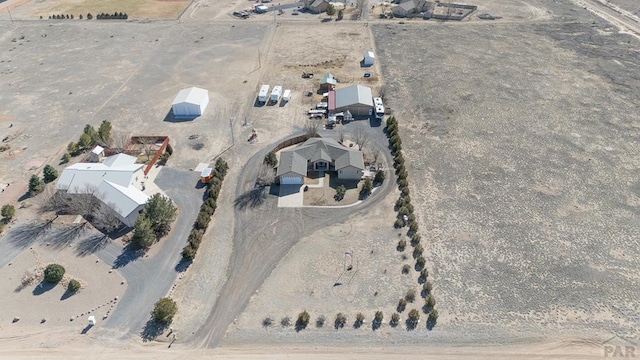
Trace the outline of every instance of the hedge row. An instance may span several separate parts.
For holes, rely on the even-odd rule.
[[[201,243],[212,216],[215,212],[217,207],[217,201],[223,182],[228,170],[228,164],[220,157],[216,162],[213,176],[206,191],[206,197],[200,208],[200,211],[189,235],[187,244],[182,251],[182,257],[186,260],[193,260]]]

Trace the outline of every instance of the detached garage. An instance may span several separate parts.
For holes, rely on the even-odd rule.
[[[172,104],[172,109],[174,117],[197,117],[203,114],[209,102],[208,90],[195,87],[185,89],[181,90],[175,98]]]

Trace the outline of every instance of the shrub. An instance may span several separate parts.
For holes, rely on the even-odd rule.
[[[416,221],[414,220],[415,221],[411,221],[409,225],[409,230],[413,233],[417,232],[418,228],[418,225]]]
[[[403,207],[407,204],[406,200],[403,198],[398,198],[398,199],[395,204],[395,206],[398,210]]]
[[[212,200],[217,201],[218,196],[220,191],[220,185],[212,184],[211,184],[209,189],[207,192],[207,198]]]
[[[374,321],[380,323],[383,321],[384,316],[382,311],[376,311],[375,315],[374,316]]]
[[[408,187],[404,189],[401,189],[401,197],[403,197],[408,198],[410,194],[409,188]]]
[[[206,229],[211,219],[210,215],[207,214],[207,213],[201,212],[198,215],[196,220],[194,224],[194,228],[197,229]]]
[[[161,236],[168,233],[172,223],[175,219],[177,215],[177,208],[169,198],[157,193],[156,193],[146,203],[144,210],[144,215],[150,220],[152,228],[158,236]]]
[[[391,317],[390,324],[393,327],[397,326],[399,322],[400,318],[400,315],[397,313],[393,313]]]
[[[221,158],[218,158],[215,165],[215,171],[221,175],[221,179],[223,179],[226,175],[229,168],[227,163]]]
[[[43,191],[44,189],[44,184],[42,180],[36,175],[32,175],[29,181],[29,192],[32,194],[37,194]]]
[[[273,319],[269,316],[268,316],[264,318],[262,322],[262,326],[266,328],[267,327],[269,327],[273,325]]]
[[[397,246],[398,251],[404,251],[406,247],[406,242],[404,239],[400,239]]]
[[[416,260],[416,264],[419,269],[423,269],[426,263],[426,261],[423,256],[419,256]]]
[[[80,282],[74,279],[71,279],[69,283],[67,289],[68,292],[72,294],[74,294],[78,292],[80,290],[81,286]]]
[[[342,201],[346,192],[346,187],[343,185],[341,185],[336,188],[336,194],[334,195],[334,199],[337,201]]]
[[[272,167],[276,167],[278,162],[276,154],[274,152],[270,152],[266,155],[265,156],[263,162],[268,165]]]
[[[398,312],[402,312],[406,309],[407,301],[403,298],[401,298],[398,303],[397,310]]]
[[[408,210],[407,206],[402,206],[402,207],[398,209],[398,214],[401,215],[407,215],[409,214],[409,210]]]
[[[182,257],[186,260],[193,260],[195,257],[197,250],[191,243],[188,243],[183,249],[181,253]]]
[[[435,307],[436,303],[436,301],[434,297],[431,294],[427,296],[425,300],[425,305],[428,309],[432,309]]]
[[[428,295],[430,294],[432,290],[432,286],[431,282],[428,281],[423,284],[423,290],[424,296]]]
[[[378,184],[382,184],[384,182],[385,178],[385,174],[383,170],[378,170],[374,178],[374,182]]]
[[[420,256],[422,255],[424,250],[422,246],[418,244],[414,247],[413,254],[414,258],[422,257]]]
[[[343,328],[345,324],[347,321],[347,317],[342,313],[337,313],[335,321],[334,326],[336,329]]]
[[[356,316],[356,320],[354,324],[354,327],[358,328],[364,323],[365,317],[362,313],[358,313]]]
[[[208,215],[208,216],[212,216],[214,214],[215,210],[215,208],[211,207],[209,203],[208,205],[206,202],[202,204],[200,208],[200,213],[204,213]]]
[[[399,152],[394,155],[394,163],[399,164],[403,164],[404,166],[404,158],[401,152]]]
[[[74,142],[70,142],[67,147],[68,154],[69,152],[71,156],[77,156],[80,152],[80,150],[78,146],[79,145]]]
[[[392,146],[396,145],[401,142],[401,141],[400,137],[396,134],[394,134],[394,135],[390,137],[389,141]]]
[[[204,234],[204,230],[192,229],[188,238],[188,242],[196,248],[198,248],[202,240]]]
[[[62,163],[68,163],[71,159],[71,154],[69,154],[68,152],[64,154],[62,158]]]
[[[420,315],[419,311],[417,309],[413,309],[409,312],[408,317],[411,323],[416,323],[419,321]]]
[[[170,324],[177,311],[177,305],[175,301],[169,298],[165,297],[160,299],[155,303],[154,308],[151,313],[152,319],[157,322],[163,324]]]
[[[402,274],[409,274],[410,269],[411,269],[410,265],[406,264],[404,266],[403,264],[402,270]]]
[[[324,315],[321,315],[317,318],[316,323],[316,327],[320,328],[323,327],[326,321],[326,319]]]
[[[57,284],[63,277],[65,273],[65,268],[62,266],[58,264],[50,264],[45,268],[44,273],[44,278],[47,282]]]
[[[429,313],[428,318],[428,322],[433,323],[434,323],[437,321],[438,317],[438,312],[436,309],[432,309]]]
[[[57,170],[50,165],[46,165],[43,170],[44,180],[45,184],[51,182],[57,178],[58,174]]]
[[[398,229],[404,227],[404,221],[401,219],[396,219],[396,221],[394,223],[394,228]]]
[[[423,268],[420,272],[420,278],[424,279],[428,278],[428,276],[429,274],[427,269],[425,268]]]
[[[310,320],[310,316],[308,312],[305,310],[299,314],[296,324],[297,327],[302,329],[306,328]]]
[[[418,234],[414,234],[411,238],[411,245],[414,246],[419,245],[421,240],[421,236]]]
[[[402,150],[402,147],[400,142],[393,144],[392,145],[392,150],[395,154],[396,153]]]
[[[14,206],[9,204],[2,206],[0,213],[2,217],[6,219],[7,220],[11,220],[15,215],[16,211]]]
[[[360,194],[360,198],[363,199],[369,196],[371,193],[373,189],[373,184],[371,180],[372,179],[367,178],[364,182],[361,189]]]
[[[408,172],[403,167],[402,171],[397,172],[397,175],[399,179],[398,184],[400,189],[407,188],[408,186],[407,178],[408,176]]]
[[[290,317],[287,316],[282,318],[281,319],[280,323],[282,327],[287,327],[291,325],[291,321]]]
[[[416,295],[416,291],[413,289],[409,289],[411,290],[408,290],[405,296],[405,300],[410,303],[413,303],[415,300]]]

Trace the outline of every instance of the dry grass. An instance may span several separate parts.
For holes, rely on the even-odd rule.
[[[190,2],[186,0],[167,1],[151,0],[130,1],[124,0],[112,0],[107,2],[96,0],[66,0],[58,2],[30,2],[20,7],[34,17],[42,16],[45,18],[53,14],[72,14],[76,17],[81,14],[85,17],[88,12],[94,15],[103,12],[107,13],[120,12],[127,13],[130,19],[164,19],[175,18]]]

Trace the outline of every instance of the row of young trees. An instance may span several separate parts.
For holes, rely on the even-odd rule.
[[[202,204],[198,215],[188,238],[188,242],[182,251],[182,257],[186,260],[190,261],[194,259],[201,243],[212,216],[215,212],[217,207],[217,201],[222,185],[224,178],[228,171],[228,164],[220,157],[216,162],[214,170],[214,174],[209,184],[209,187],[206,192],[206,199]]]
[[[112,126],[110,122],[104,119],[97,130],[91,124],[86,124],[81,135],[78,140],[78,142],[70,142],[67,147],[67,152],[63,157],[63,162],[68,162],[71,158],[79,155],[96,145],[108,146],[111,142],[112,138],[111,137]]]
[[[121,12],[114,12],[113,14],[105,13],[101,13],[96,16],[96,19],[102,20],[103,19],[121,19],[125,20],[128,19],[128,14]],[[67,19],[74,19],[74,14],[55,14],[53,15],[49,15],[48,19],[50,20],[54,19],[58,20]],[[86,18],[87,20],[91,20],[94,16],[90,13],[87,13]],[[83,20],[83,14],[78,15],[78,19]],[[40,20],[44,17],[40,16]]]
[[[40,178],[37,174],[32,175],[29,181],[28,187],[30,195],[33,196],[43,191],[46,183],[49,183],[57,179],[58,175],[57,170],[50,165],[45,165],[43,172],[43,178]]]
[[[295,324],[295,330],[300,331],[308,327],[311,320],[311,315],[305,310],[298,314]],[[416,309],[412,309],[407,316],[406,324],[409,329],[415,328],[420,320],[420,312]],[[348,321],[348,316],[341,312],[336,314],[333,323],[334,329],[340,329],[344,328]],[[384,313],[381,311],[376,311],[371,321],[372,330],[376,330],[381,327],[384,322]],[[362,327],[366,321],[366,316],[362,313],[357,313],[353,325],[355,329]],[[401,320],[401,316],[398,312],[394,312],[391,316],[389,322],[390,326],[395,327],[399,325]],[[320,328],[325,326],[327,320],[324,315],[319,315],[315,321],[315,327]],[[274,326],[275,320],[269,316],[263,319],[262,324],[265,327]],[[289,316],[281,318],[280,324],[283,328],[292,325],[291,320]],[[431,319],[431,314],[428,318]]]
[[[142,213],[137,217],[134,227],[134,231],[132,239],[132,243],[143,249],[147,249],[161,237],[165,235],[170,231],[171,223],[175,220],[177,213],[177,208],[169,198],[159,194],[154,194],[147,202]]]
[[[398,178],[398,187],[401,192],[400,196],[395,205],[398,215],[393,227],[400,229],[408,225],[407,235],[413,248],[412,254],[415,261],[415,269],[420,272],[419,283],[423,284],[421,295],[425,299],[424,312],[428,314],[428,319],[427,326],[434,326],[438,316],[438,312],[435,308],[435,299],[431,293],[432,285],[427,279],[429,272],[425,269],[426,261],[423,255],[424,249],[421,244],[421,238],[418,232],[419,227],[414,212],[414,207],[411,203],[410,191],[408,181],[408,173],[402,153],[402,141],[399,134],[398,122],[393,115],[386,122],[386,130],[389,140],[389,144],[394,160],[395,172]],[[397,309],[399,312],[404,311],[407,302],[412,302],[415,298],[415,292],[410,289],[406,296],[400,299]],[[397,246],[398,251],[404,252],[407,245],[405,239],[399,239]],[[410,265],[403,265],[402,273],[408,274],[410,270]]]

